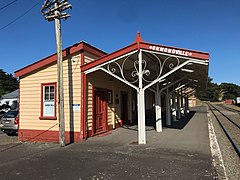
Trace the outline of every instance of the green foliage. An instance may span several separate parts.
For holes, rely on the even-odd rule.
[[[219,86],[215,83],[210,82],[213,80],[210,78],[208,78],[208,86],[206,90],[196,90],[196,94],[195,94],[197,98],[203,101],[219,101],[221,90]]]
[[[17,89],[18,89],[18,82],[16,78],[15,79],[11,73],[9,74],[8,74],[1,69],[0,70],[0,97],[5,94],[9,93]]]
[[[235,84],[229,83],[222,83],[221,82],[220,87],[224,95],[223,98],[223,100],[229,99],[233,99],[237,97],[240,97],[240,86],[239,86]]]
[[[227,83],[222,83],[219,85],[215,83],[213,83],[211,78],[209,78],[208,81],[208,86],[206,90],[196,90],[196,94],[195,94],[198,99],[205,101],[212,101],[210,102],[216,101],[214,102],[221,100],[231,99],[235,99],[236,97],[240,97],[240,86],[236,85],[237,84]]]

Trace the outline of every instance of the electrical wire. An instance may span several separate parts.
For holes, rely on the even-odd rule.
[[[6,5],[0,8],[0,11],[4,9],[17,1],[19,0],[15,0]]]
[[[12,21],[1,28],[0,27],[0,31],[6,28],[17,21],[18,20],[24,16],[28,13],[35,7],[42,2],[40,1],[38,2],[32,6],[32,7],[22,14],[13,20]]]

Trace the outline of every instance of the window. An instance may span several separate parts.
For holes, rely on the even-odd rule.
[[[41,91],[42,95],[41,96],[41,115],[40,119],[56,119],[56,83],[48,83],[46,84],[42,84]]]
[[[108,102],[110,104],[114,103],[112,101],[112,90],[107,90],[107,94]]]

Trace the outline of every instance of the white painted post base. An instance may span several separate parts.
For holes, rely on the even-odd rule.
[[[161,106],[156,106],[156,131],[158,132],[162,132],[162,123],[161,110]]]
[[[144,90],[141,89],[138,93],[137,96],[138,96],[137,100],[138,98],[138,143],[141,144],[146,144],[146,139],[145,122],[145,105],[144,94]]]

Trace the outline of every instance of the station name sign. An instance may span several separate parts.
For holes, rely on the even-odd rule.
[[[186,56],[192,56],[192,53],[187,51],[174,49],[175,48],[169,48],[158,46],[149,46],[149,49],[156,51],[167,53],[179,55]]]

